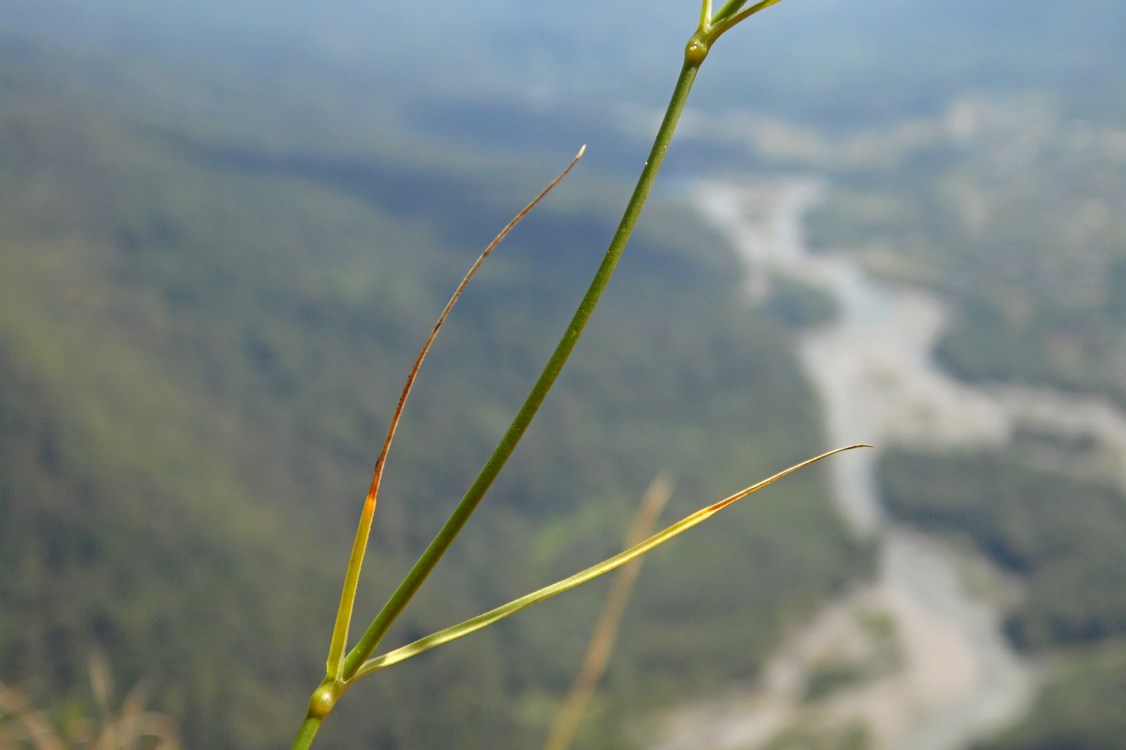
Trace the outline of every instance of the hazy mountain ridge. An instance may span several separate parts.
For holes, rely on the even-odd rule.
[[[0,10],[0,25],[68,46],[174,60],[187,69],[204,61],[275,82],[302,77],[345,88],[360,107],[370,98],[407,101],[417,96],[505,97],[525,103],[550,103],[565,112],[604,112],[623,100],[661,106],[699,11],[695,4],[659,8],[639,2],[525,5],[516,10],[500,0],[469,6],[448,5],[425,14],[404,13],[397,4],[341,1],[279,10],[272,4],[246,0],[236,3],[163,2],[159,7],[118,0],[91,7],[75,0],[45,4],[14,0]],[[1126,24],[1126,10],[1114,0],[1064,4],[1040,0],[1015,6],[1003,0],[950,2],[937,5],[885,0],[859,4],[840,0],[804,0],[774,6],[722,46],[702,77],[694,99],[711,109],[750,102],[758,111],[826,125],[871,124],[889,117],[933,112],[970,85],[989,95],[1032,88],[1053,88],[1089,111],[1106,109],[1105,87],[1114,81],[1124,61],[1118,33]],[[1119,92],[1117,113],[1125,107]],[[625,32],[643,26],[646,33]]]

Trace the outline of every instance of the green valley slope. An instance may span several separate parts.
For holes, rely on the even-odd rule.
[[[348,541],[376,448],[407,364],[456,279],[493,232],[556,167],[455,155],[406,135],[384,132],[342,154],[282,119],[260,128],[251,103],[228,95],[240,82],[195,71],[189,83],[172,67],[42,48],[33,41],[0,36],[0,544],[0,678],[64,714],[83,701],[86,660],[95,649],[106,652],[122,689],[144,679],[158,708],[174,715],[192,748],[283,747],[317,681]],[[817,450],[816,411],[787,343],[768,322],[750,319],[739,297],[735,262],[675,208],[655,210],[625,261],[593,328],[488,503],[406,616],[395,639],[434,630],[611,553],[638,493],[658,470],[671,471],[680,486],[674,512],[685,512]],[[596,264],[623,190],[616,181],[579,177],[518,230],[475,284],[428,362],[392,456],[358,616],[369,616],[462,491],[509,419]],[[830,509],[821,475],[813,470],[658,554],[648,569],[588,747],[625,745],[626,721],[644,708],[749,678],[783,630],[864,568],[864,556]],[[523,748],[535,743],[577,664],[599,591],[596,587],[391,671],[352,691],[325,731],[325,746],[437,748],[452,734],[465,747]],[[179,85],[183,101],[206,102],[185,119],[158,108],[159,96]]]

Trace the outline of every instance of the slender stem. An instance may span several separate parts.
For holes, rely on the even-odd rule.
[[[517,415],[452,514],[361,637],[359,643],[341,659],[354,597],[355,580],[346,579],[327,663],[327,678],[311,697],[309,711],[292,748],[298,750],[309,748],[322,721],[331,711],[339,695],[363,672],[380,667],[366,662],[394,622],[436,566],[494,482],[551,389],[591,317],[634,230],[668,148],[697,73],[713,42],[724,32],[747,17],[780,1],[764,0],[740,12],[747,0],[728,0],[713,17],[711,0],[703,0],[700,22],[685,49],[684,61],[667,109],[637,183],[602,262],[563,335]],[[359,530],[350,566],[358,574],[366,539],[366,529]],[[383,463],[379,461],[376,468],[369,505],[374,512],[374,499]],[[365,520],[372,515],[365,506]]]
[[[313,740],[323,721],[323,717],[306,717],[300,728],[292,746],[291,750],[307,750],[311,747]]]
[[[438,563],[485,495],[525,432],[568,359],[604,291],[639,218],[667,150],[702,60],[686,58],[666,112],[636,186],[600,266],[555,350],[517,415],[478,475],[447,521],[376,617],[344,661],[343,678],[349,680],[374,651],[392,624]]]
[[[712,0],[703,0],[700,19],[698,25],[698,30],[705,30],[710,26],[712,19]]]

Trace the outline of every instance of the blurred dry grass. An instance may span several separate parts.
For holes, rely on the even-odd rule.
[[[96,653],[89,661],[90,686],[94,702],[94,715],[60,720],[44,709],[36,709],[20,689],[0,682],[0,750],[178,750],[182,747],[176,726],[169,716],[145,708],[149,697],[141,684],[134,686],[126,695],[117,709],[112,708],[113,683],[111,670],[104,656]]]
[[[570,747],[591,697],[605,671],[614,648],[622,617],[644,558],[639,558],[621,568],[605,601],[592,635],[582,665],[569,693],[560,709],[543,750],[566,750]],[[624,548],[629,548],[639,543],[652,533],[659,517],[671,497],[673,486],[668,477],[658,476],[648,487],[626,534]]]

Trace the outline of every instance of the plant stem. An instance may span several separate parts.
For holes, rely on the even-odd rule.
[[[292,746],[291,750],[307,750],[311,747],[313,740],[323,721],[323,717],[315,717],[307,716],[301,726]]]
[[[669,104],[635,188],[601,264],[555,350],[513,421],[476,478],[449,518],[365,632],[355,647],[345,657],[342,673],[343,680],[350,680],[362,664],[374,651],[390,627],[441,559],[489,489],[532,421],[577,343],[611,277],[636,225],[672,138],[703,57],[686,56]]]

